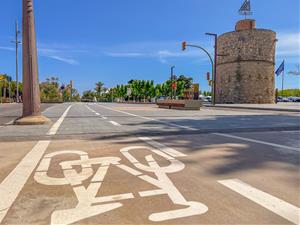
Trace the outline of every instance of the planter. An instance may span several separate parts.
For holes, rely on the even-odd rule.
[[[202,105],[202,101],[200,100],[158,100],[157,103],[158,107],[161,108],[169,109],[186,110],[200,110],[200,109]]]

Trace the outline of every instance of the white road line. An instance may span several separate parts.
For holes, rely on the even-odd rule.
[[[37,143],[32,149],[21,161],[9,175],[4,179],[0,185],[0,194],[1,198],[0,205],[0,224],[10,208],[16,199],[26,183],[35,168],[47,149],[51,141],[46,140],[42,140]],[[59,119],[60,123],[56,123],[51,127],[50,131],[54,131],[49,135],[54,135],[58,129],[70,108],[72,107],[70,105],[68,108]]]
[[[8,176],[4,180],[0,185],[0,194],[1,198],[0,205],[0,223],[4,218],[13,203],[29,178],[34,169],[45,152],[47,148],[51,141],[39,141],[33,148],[22,160]]]
[[[262,141],[253,139],[245,138],[233,135],[218,133],[213,133],[216,135],[230,138],[246,141],[250,142],[257,143],[270,146],[276,147],[284,149],[293,150],[291,151],[296,151],[300,152],[300,149],[298,148],[291,147],[267,142]]]
[[[120,124],[114,121],[108,121],[115,126],[122,126]]]
[[[176,150],[166,146],[149,138],[150,137],[139,137],[140,140],[142,140],[152,146],[159,149],[164,152],[173,157],[183,157],[188,156]]]
[[[99,116],[101,115],[98,113],[94,113]]]
[[[10,121],[4,124],[7,125],[11,125],[15,122],[14,121],[15,120]]]
[[[278,215],[286,219],[295,224],[299,224],[300,216],[300,209],[297,207],[280,199],[273,196],[257,189],[237,179],[230,179],[232,180],[227,180],[217,181],[221,184],[236,192],[258,204]]]
[[[72,106],[69,106],[63,114],[59,119],[51,128],[48,132],[47,135],[55,135],[57,132],[62,123],[66,117],[68,112]]]
[[[100,117],[105,120],[108,118],[106,117]]]
[[[147,117],[141,116],[134,114],[119,110],[114,109],[110,107],[104,106],[100,104],[97,105],[99,106],[113,111],[118,112],[129,115],[135,117],[141,118],[147,120],[154,121],[169,125],[170,126],[182,128],[189,130],[193,130],[196,131],[197,129],[186,126],[179,125],[172,123],[167,122],[155,119]]]

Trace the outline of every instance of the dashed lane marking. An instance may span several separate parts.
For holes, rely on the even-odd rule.
[[[48,132],[47,135],[55,135],[57,132],[62,123],[67,115],[68,112],[72,106],[69,106],[63,114],[59,119],[51,128]]]
[[[122,126],[120,124],[114,121],[108,121],[115,126]]]
[[[250,142],[257,143],[270,146],[275,147],[276,147],[289,150],[296,151],[300,152],[300,149],[298,148],[297,148],[286,146],[281,145],[268,142],[258,140],[247,138],[245,138],[233,135],[218,133],[213,133],[216,135],[230,138],[246,141]]]
[[[0,224],[10,208],[16,199],[35,168],[47,149],[51,141],[45,140],[40,140],[32,149],[21,161],[15,168],[3,181],[0,185],[0,194],[1,198],[0,205]],[[48,133],[51,135],[55,135],[71,107],[70,105],[57,122],[53,125]]]
[[[147,120],[154,121],[169,125],[170,126],[182,128],[189,130],[191,130],[196,131],[197,129],[186,126],[184,126],[176,124],[163,121],[151,118],[138,115],[134,114],[119,110],[114,109],[110,107],[104,106],[100,104],[96,104],[99,106],[110,110],[113,111],[129,115],[135,117],[141,118]]]
[[[219,183],[236,192],[256,203],[260,205],[278,215],[282,217],[295,224],[299,224],[300,216],[300,209],[297,207],[271,195],[255,188],[237,179],[229,179],[231,180],[226,180],[218,181]]]

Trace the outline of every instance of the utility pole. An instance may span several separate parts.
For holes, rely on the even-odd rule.
[[[16,93],[16,102],[19,103],[19,87],[18,70],[18,47],[20,43],[21,45],[21,40],[20,42],[18,38],[20,33],[18,26],[18,20],[16,20],[15,25],[15,40],[11,42],[15,44],[16,57],[15,61],[16,59],[16,90],[17,88]]]
[[[16,120],[15,123],[18,125],[31,125],[44,124],[50,122],[49,119],[41,115],[40,102],[40,92],[38,74],[37,52],[36,41],[35,22],[34,13],[33,0],[23,0],[22,11],[22,24],[22,42],[23,78],[23,113],[21,118]]]

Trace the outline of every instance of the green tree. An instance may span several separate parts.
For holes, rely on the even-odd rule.
[[[59,78],[57,77],[46,78],[46,82],[42,82],[40,85],[40,88],[41,102],[62,102],[62,95],[59,88]]]
[[[91,90],[86,90],[88,91],[84,91],[82,97],[81,96],[81,101],[86,102],[90,102],[94,101],[95,96],[96,98],[96,93]]]
[[[104,83],[102,82],[98,82],[94,85],[96,85],[95,90],[97,95],[97,99],[99,100],[104,89]]]

